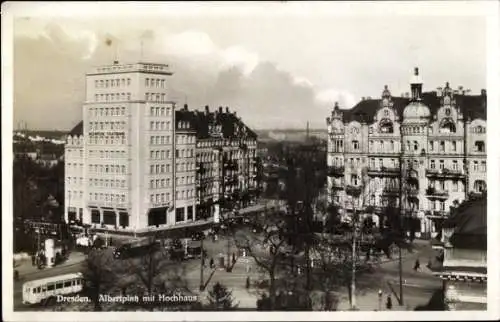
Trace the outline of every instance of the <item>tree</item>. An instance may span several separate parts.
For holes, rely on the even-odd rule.
[[[115,289],[115,284],[117,281],[120,274],[120,271],[110,251],[94,249],[88,255],[84,263],[83,275],[86,282],[84,290],[88,295],[94,304],[94,311],[101,311],[102,307],[99,298],[101,294],[108,294]]]
[[[249,229],[240,230],[235,233],[234,238],[236,246],[246,251],[248,255],[252,257],[257,265],[263,270],[269,279],[267,286],[270,302],[270,308],[274,310],[277,287],[277,278],[279,277],[280,267],[285,257],[284,254],[287,248],[288,233],[287,228],[286,213],[279,211],[267,212],[262,216],[257,216],[251,221]],[[253,228],[256,228],[256,234]]]
[[[172,260],[168,257],[168,252],[165,248],[161,247],[161,243],[154,234],[149,240],[150,244],[141,254],[140,256],[129,259],[124,266],[127,267],[127,271],[132,273],[132,278],[128,281],[123,283],[122,287],[127,288],[137,294],[145,294],[158,296],[160,294],[173,294],[176,292],[181,292],[185,294],[191,293],[185,278],[186,270],[185,265]],[[189,303],[181,303],[177,306],[173,306],[168,303],[159,301],[145,302],[140,301],[139,305],[144,308],[150,309],[173,310],[181,310]]]
[[[209,292],[207,299],[208,303],[206,308],[210,310],[218,310],[227,311],[236,309],[238,305],[234,303],[234,299],[231,291],[226,288],[223,284],[217,282]]]

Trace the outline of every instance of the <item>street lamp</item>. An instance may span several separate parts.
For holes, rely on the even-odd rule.
[[[201,254],[200,259],[200,282],[199,289],[200,291],[204,291],[205,287],[204,280],[204,266],[205,262],[204,245],[205,234],[203,232],[200,240]]]

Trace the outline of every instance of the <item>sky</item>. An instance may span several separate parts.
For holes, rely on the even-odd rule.
[[[64,14],[30,14],[28,9],[14,19],[13,71],[14,75],[14,128],[23,120],[30,129],[69,130],[81,120],[85,74],[90,66],[109,64],[116,58],[121,62],[130,63],[138,60],[170,64],[174,73],[170,80],[171,98],[183,105],[186,101],[190,108],[229,106],[253,129],[305,128],[308,121],[313,129],[326,127],[325,120],[336,101],[343,108],[351,108],[363,97],[379,98],[386,84],[395,97],[410,90],[409,80],[414,67],[419,67],[424,83],[424,91],[432,90],[448,81],[454,89],[460,85],[477,95],[486,85],[487,25],[484,15],[451,14],[443,7],[438,14],[421,6],[402,6],[388,14],[377,8],[377,14],[370,14],[366,3],[348,7],[331,3],[326,11],[312,4],[288,10],[293,5],[276,3],[271,7],[262,6],[257,10],[218,10],[225,5],[185,8],[182,12],[169,8],[149,8],[146,15],[143,7],[124,15],[119,14],[122,7],[108,5],[105,10],[92,7],[79,16]],[[78,12],[78,8],[67,3],[66,10]],[[113,46],[106,46],[106,39],[113,39]]]

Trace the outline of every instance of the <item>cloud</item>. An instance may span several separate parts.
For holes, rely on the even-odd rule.
[[[52,23],[35,35],[17,35],[15,39],[15,120],[25,120],[33,128],[69,129],[81,119],[81,106],[84,100],[85,73],[91,65],[109,64],[115,58],[115,49],[105,45],[105,39],[113,39],[113,46],[119,46],[119,61],[135,61],[140,60],[166,62],[173,67],[174,74],[169,83],[171,87],[170,99],[176,100],[181,105],[186,101],[191,108],[201,108],[208,104],[212,108],[227,106],[238,113],[249,126],[256,128],[274,128],[305,127],[307,120],[314,127],[324,127],[325,109],[331,109],[331,100],[337,100],[344,106],[350,106],[355,100],[349,92],[333,89],[317,92],[314,84],[308,79],[278,68],[275,63],[262,60],[258,53],[252,51],[237,43],[226,47],[217,45],[207,33],[194,30],[171,33],[161,30],[136,30],[133,34],[129,32],[99,33],[83,28],[66,28]],[[53,118],[42,118],[41,115],[53,115]]]
[[[356,100],[354,96],[350,92],[343,90],[331,89],[327,89],[318,92],[315,97],[317,101],[333,106],[334,102],[338,102],[340,107],[344,109],[348,109],[352,107],[356,104]]]
[[[259,62],[259,58],[258,54],[248,51],[244,48],[240,46],[233,46],[222,51],[221,54],[226,67],[233,67],[235,66],[241,69],[245,75],[249,75],[255,68]]]

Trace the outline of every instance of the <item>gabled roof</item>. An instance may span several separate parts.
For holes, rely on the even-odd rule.
[[[221,131],[224,138],[235,138],[239,137],[235,133],[235,127],[245,128],[247,134],[250,138],[257,139],[257,134],[244,124],[244,122],[233,113],[225,112],[220,109],[214,112],[202,112],[197,110],[195,111],[189,110],[186,108],[176,111],[176,121],[189,121],[192,125],[197,134],[197,139],[203,139],[211,137],[209,132],[211,124],[216,125],[221,125]]]
[[[454,95],[457,108],[468,118],[472,120],[479,118],[486,119],[486,95]],[[381,99],[367,99],[359,102],[351,109],[347,110],[343,110],[343,122],[359,121],[372,122],[376,114],[380,107]],[[440,97],[438,97],[436,92],[426,92],[422,94],[423,103],[429,107],[432,116],[436,115],[438,110],[441,106]],[[402,97],[390,97],[393,103],[393,107],[396,111],[398,116],[402,117],[404,108],[410,103],[410,98]]]
[[[83,121],[81,121],[67,134],[73,136],[78,135],[76,136],[83,135]]]

